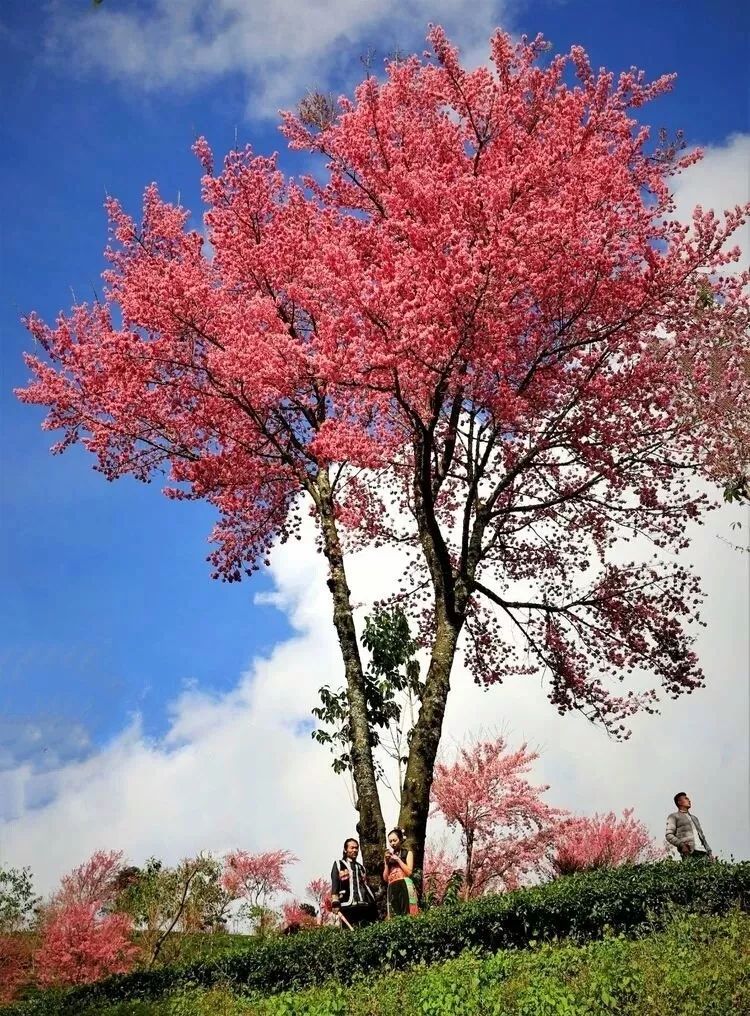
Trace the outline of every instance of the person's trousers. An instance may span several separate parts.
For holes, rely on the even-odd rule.
[[[692,850],[694,851],[681,855],[682,861],[698,861],[707,859],[708,855],[705,851],[700,850]]]
[[[342,906],[340,909],[342,915],[354,928],[363,926],[374,922],[378,918],[374,905],[355,905],[347,907]]]

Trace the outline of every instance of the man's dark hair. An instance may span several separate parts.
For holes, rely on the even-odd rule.
[[[678,792],[674,797],[674,802],[676,807],[679,807],[680,798],[687,797],[687,792]]]

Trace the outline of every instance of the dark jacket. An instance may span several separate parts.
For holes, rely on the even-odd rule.
[[[342,907],[361,905],[374,905],[374,896],[367,882],[365,867],[358,861],[352,861],[346,858],[334,861],[331,873],[332,901],[337,900]],[[340,874],[346,870],[350,877],[342,879]]]

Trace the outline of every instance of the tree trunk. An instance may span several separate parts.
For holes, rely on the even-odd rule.
[[[328,585],[333,599],[333,619],[344,663],[351,734],[351,752],[352,770],[357,796],[356,806],[359,812],[357,828],[365,867],[373,889],[382,895],[382,881],[380,876],[385,840],[385,830],[375,773],[370,734],[367,718],[364,677],[340,542],[335,517],[332,493],[327,470],[321,469],[316,480],[316,490],[324,552],[329,565]]]
[[[472,867],[474,840],[474,833],[465,830],[466,846],[466,856],[464,876],[464,883],[461,890],[461,895],[464,900],[469,900],[473,883],[472,871]]]
[[[400,809],[399,825],[405,829],[414,857],[414,868],[421,871],[423,867],[425,840],[434,767],[439,746],[445,709],[450,686],[450,677],[460,629],[444,620],[438,626],[418,717],[412,733]]]

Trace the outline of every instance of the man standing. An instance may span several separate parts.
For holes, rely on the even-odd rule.
[[[669,844],[677,848],[683,861],[689,860],[712,859],[713,855],[698,818],[690,813],[691,803],[690,799],[685,792],[679,792],[673,799],[678,810],[667,817],[666,839]]]
[[[367,881],[365,869],[357,859],[359,851],[359,842],[353,838],[348,838],[344,844],[342,858],[334,862],[331,874],[332,891],[331,896],[333,914],[339,913],[344,919],[347,926],[353,929],[373,922],[377,917],[375,899]]]

